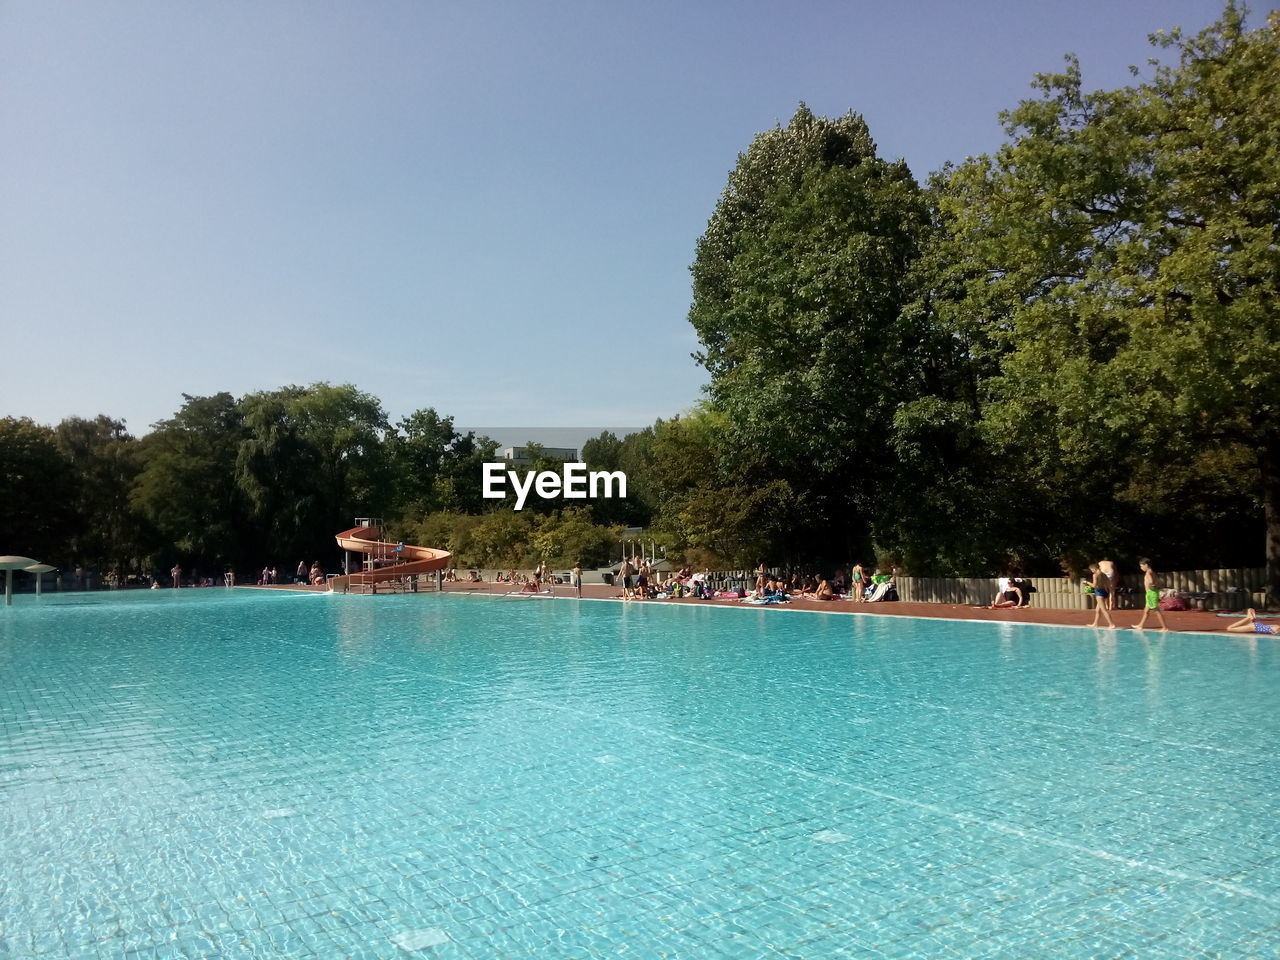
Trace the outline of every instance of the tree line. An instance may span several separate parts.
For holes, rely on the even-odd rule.
[[[861,117],[821,118],[801,106],[787,126],[760,133],[741,155],[697,248],[691,315],[710,380],[708,416],[718,418],[712,454],[742,493],[730,502],[760,509],[750,522],[776,552],[868,557],[874,549],[914,572],[939,575],[1019,567],[1029,572],[1078,571],[1088,557],[1153,555],[1164,567],[1268,564],[1273,590],[1280,586],[1280,106],[1280,16],[1251,32],[1242,9],[1229,3],[1219,21],[1194,36],[1176,30],[1151,37],[1163,55],[1121,89],[1085,92],[1076,60],[1035,80],[1035,96],[1002,115],[1007,139],[997,152],[948,166],[920,185],[903,163],[881,159]]]
[[[185,396],[181,409],[140,438],[130,435],[122,422],[103,415],[92,420],[71,417],[52,427],[23,418],[0,418],[0,537],[8,550],[69,568],[74,565],[151,576],[175,562],[209,573],[230,567],[244,574],[274,564],[290,572],[298,559],[318,559],[329,569],[337,562],[334,535],[360,515],[384,518],[390,537],[452,549],[462,566],[521,567],[538,558],[557,563],[603,563],[614,553],[622,528],[610,517],[532,497],[526,510],[515,514],[512,499],[483,500],[481,464],[498,459],[495,440],[455,429],[452,418],[424,408],[392,424],[379,400],[353,386],[318,383],[246,395]],[[559,467],[531,444],[535,470]]]
[[[1243,10],[1229,3],[1219,21],[1194,36],[1175,30],[1151,38],[1164,53],[1122,89],[1085,92],[1076,60],[1034,81],[1035,96],[1002,115],[1007,141],[995,152],[948,166],[921,184],[903,162],[882,159],[861,116],[817,117],[802,104],[788,124],[758,134],[740,156],[694,253],[690,317],[710,386],[698,406],[624,438],[602,433],[582,447],[589,467],[627,472],[630,497],[576,508],[535,500],[526,512],[480,497],[480,466],[497,448],[429,408],[391,425],[378,400],[350,385],[291,387],[243,396],[186,397],[181,410],[138,440],[108,416],[47,427],[16,419],[0,421],[0,531],[8,548],[55,562],[248,564],[333,554],[332,534],[357,515],[385,515],[406,540],[454,550],[461,567],[604,561],[626,526],[643,526],[673,554],[707,565],[894,563],[919,575],[1078,571],[1090,557],[1153,555],[1159,567],[1269,565],[1274,589],[1280,578],[1280,18],[1250,31]]]

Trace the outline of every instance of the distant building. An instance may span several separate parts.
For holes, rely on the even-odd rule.
[[[530,467],[533,463],[533,458],[530,453],[528,445],[517,447],[509,447],[502,450],[499,455],[513,467]],[[579,462],[579,457],[577,448],[567,448],[543,446],[540,451],[541,457],[568,462]]]

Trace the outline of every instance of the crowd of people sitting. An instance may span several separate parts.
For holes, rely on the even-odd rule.
[[[898,600],[892,571],[878,570],[872,573],[860,564],[855,564],[849,576],[841,569],[831,578],[810,572],[795,571],[789,574],[768,570],[762,562],[754,572],[754,589],[747,589],[747,579],[716,590],[709,570],[696,574],[687,566],[664,577],[656,575],[651,564],[642,558],[623,559],[618,573],[624,599],[678,599],[686,597],[701,599],[735,599],[753,603],[769,604],[784,603],[794,599],[822,601],[849,600],[859,602]]]

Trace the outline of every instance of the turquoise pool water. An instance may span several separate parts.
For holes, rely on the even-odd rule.
[[[19,598],[0,620],[0,957],[791,958],[1239,958],[1280,956],[1280,665],[1275,638],[1120,633],[700,607],[430,596],[354,597],[190,590]]]

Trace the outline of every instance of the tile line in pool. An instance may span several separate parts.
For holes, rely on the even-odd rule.
[[[660,739],[664,739],[789,773],[802,778],[844,788],[961,823],[985,828],[995,832],[1046,845],[1134,869],[1148,871],[1174,880],[1201,884],[1228,893],[1280,907],[1280,899],[1234,883],[1189,873],[1102,849],[1092,847],[992,819],[950,810],[936,805],[895,795],[847,780],[663,730],[655,729],[612,716],[592,712],[535,697],[527,697],[523,702],[609,724]],[[479,683],[388,663],[371,656],[352,653],[351,657],[394,672],[408,673],[466,688],[482,687]],[[281,639],[280,643],[320,653],[325,651],[307,644]]]

